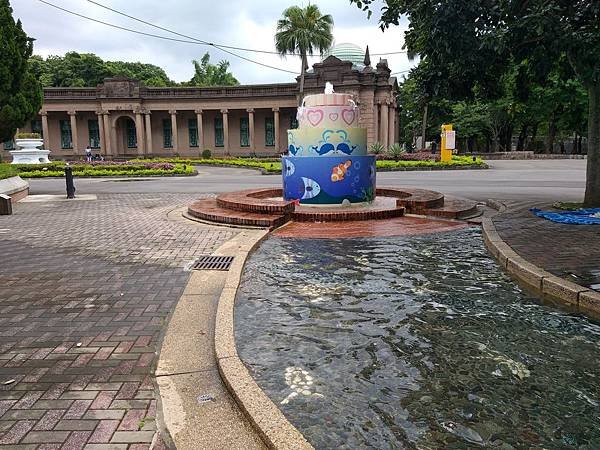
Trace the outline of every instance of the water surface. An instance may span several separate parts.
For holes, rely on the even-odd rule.
[[[523,293],[500,269],[484,249],[479,229],[469,229],[457,232],[414,237],[326,240],[269,239],[252,255],[246,268],[236,307],[236,336],[239,353],[261,387],[316,448],[430,449],[449,448],[600,448],[600,327],[585,318],[540,304]]]

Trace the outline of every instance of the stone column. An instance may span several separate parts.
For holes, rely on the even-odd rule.
[[[252,108],[248,108],[247,110],[248,114],[249,130],[249,149],[252,151],[256,150],[255,149],[255,135],[254,114],[254,109]]]
[[[42,131],[44,143],[44,149],[49,149],[50,145],[49,129],[48,120],[48,113],[44,111],[40,112],[42,124]]]
[[[112,143],[112,138],[109,113],[108,111],[104,111],[102,115],[104,126],[104,135],[101,137],[104,141],[104,147],[107,155],[112,155],[113,148]]]
[[[119,150],[124,152],[128,152],[126,148],[119,148],[124,145],[122,137],[117,135],[117,120],[111,124],[109,133],[110,137],[110,145],[112,150],[113,156],[119,156]],[[119,140],[121,141],[119,146],[118,138],[122,138]]]
[[[274,113],[274,138],[275,148],[278,154],[282,151],[279,147],[280,142],[279,139],[279,107],[274,107],[272,109]]]
[[[228,119],[228,109],[221,109],[222,116],[223,122],[223,126],[224,142],[223,140],[225,154],[229,154],[229,140]]]
[[[153,150],[152,133],[151,116],[151,112],[150,111],[146,111],[144,112],[145,118],[145,132],[146,140],[145,153],[148,154],[152,154]]]
[[[374,126],[374,138],[375,142],[377,142],[381,143],[379,135],[379,116],[380,118],[379,109],[379,105],[378,103],[374,101],[373,104]]]
[[[142,112],[139,108],[135,112],[136,135],[137,145],[137,151],[138,155],[143,155],[145,152],[144,129],[144,125],[142,116]]]
[[[388,112],[388,105],[386,101],[380,105],[381,107],[381,111],[380,115],[381,119],[380,134],[380,143],[387,149],[389,145],[388,142],[388,121],[389,117]]]
[[[197,109],[195,110],[197,121],[198,143],[198,144],[200,151],[204,151],[204,141],[203,120],[203,110],[201,109]]]
[[[76,111],[73,110],[68,112],[69,116],[70,116],[70,120],[72,139],[72,144],[73,150],[75,154],[79,154],[80,150],[79,148],[78,137],[77,123],[76,116]]]
[[[178,138],[177,117],[177,111],[175,110],[169,110],[169,112],[171,116],[172,138],[172,151],[174,152],[178,152]]]
[[[392,146],[395,142],[395,123],[396,109],[394,105],[395,104],[391,104],[389,108],[388,131],[388,144]]]
[[[99,132],[100,146],[100,154],[106,154],[106,142],[104,122],[104,116],[105,112],[101,110],[96,112],[98,123]]]

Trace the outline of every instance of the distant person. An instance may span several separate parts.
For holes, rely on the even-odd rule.
[[[88,162],[92,162],[92,150],[90,146],[88,145],[85,150],[86,160]]]
[[[436,154],[437,150],[437,143],[435,140],[431,142],[431,154]]]

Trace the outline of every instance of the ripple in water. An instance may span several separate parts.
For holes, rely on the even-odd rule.
[[[485,251],[479,230],[469,230],[422,237],[339,240],[301,240],[270,238],[248,261],[236,308],[236,336],[239,353],[261,387],[316,448],[432,449],[445,448],[600,448],[600,326],[584,318],[541,305],[524,294],[499,268]]]

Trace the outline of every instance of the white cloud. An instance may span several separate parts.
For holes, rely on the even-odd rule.
[[[162,40],[133,34],[115,29],[61,12],[36,0],[13,0],[14,15],[22,20],[25,31],[35,39],[35,53],[45,56],[73,51],[95,53],[106,60],[142,61],[163,67],[173,80],[182,81],[190,79],[193,71],[191,60],[200,58],[206,51],[211,52],[211,61],[230,60],[232,73],[243,83],[291,82],[295,75],[262,67],[237,58],[210,47]],[[253,2],[245,0],[207,1],[182,0],[174,1],[142,0],[98,0],[98,2],[161,26],[208,41],[244,47],[274,50],[273,38],[277,21],[288,3],[280,0],[264,0]],[[319,5],[322,12],[332,14],[335,22],[334,35],[336,42],[352,42],[364,48],[368,45],[372,54],[402,50],[403,34],[406,24],[389,29],[384,33],[378,28],[377,13],[371,20],[367,20],[366,14],[347,2],[336,0],[321,0]],[[83,0],[47,0],[57,5],[106,22],[155,34],[169,35],[164,32],[115,14]],[[290,57],[283,59],[276,55],[238,52],[243,55],[266,64],[297,72],[300,64],[298,58]],[[385,56],[393,73],[412,67],[405,54]],[[372,56],[373,65],[380,59],[376,56]],[[318,61],[318,56],[310,59],[310,63]]]

